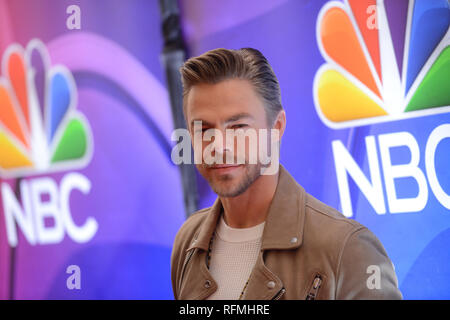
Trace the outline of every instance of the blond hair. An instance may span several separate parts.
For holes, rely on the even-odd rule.
[[[268,124],[272,125],[278,114],[282,109],[280,89],[278,81],[272,68],[261,52],[252,48],[244,48],[236,50],[231,50],[222,48],[218,48],[207,52],[199,56],[188,59],[180,69],[183,87],[183,110],[185,114],[185,102],[190,90],[194,85],[204,83],[213,84],[230,79],[244,79],[250,81],[256,92],[263,101],[266,113]]]

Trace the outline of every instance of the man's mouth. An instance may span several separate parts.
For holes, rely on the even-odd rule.
[[[240,164],[217,164],[215,165],[209,166],[208,169],[213,170],[215,171],[213,172],[223,173],[227,173],[232,171],[244,165]]]

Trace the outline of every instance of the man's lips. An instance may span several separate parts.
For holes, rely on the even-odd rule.
[[[233,164],[217,164],[219,165],[214,165],[207,168],[213,170],[217,172],[226,172],[231,171],[242,166],[243,165]]]
[[[219,165],[214,165],[209,168],[214,169],[218,169],[232,167],[236,167],[241,165],[235,164],[217,164]]]

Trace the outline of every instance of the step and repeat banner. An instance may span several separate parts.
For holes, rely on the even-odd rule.
[[[213,1],[181,1],[184,28],[191,55],[197,55],[217,47],[234,48],[255,47],[266,55],[280,82],[283,105],[287,115],[287,127],[282,143],[280,160],[307,192],[370,228],[381,241],[394,264],[402,293],[406,299],[421,299],[450,298],[450,144],[450,66],[449,5],[447,0],[390,0],[378,1],[372,0],[326,1]]]
[[[160,61],[162,46],[158,1],[56,1],[52,0],[18,1],[0,0],[0,52],[1,56],[0,105],[0,164],[1,186],[0,225],[0,298],[31,299],[100,299],[121,298],[173,299],[170,278],[170,255],[174,237],[185,218],[179,170],[170,160],[172,123],[169,101]],[[80,283],[69,278],[81,274]]]
[[[45,0],[0,0],[0,48],[1,64],[0,87],[0,299],[91,299],[126,298],[171,299],[170,254],[174,236],[185,219],[182,188],[178,169],[170,160],[172,123],[169,101],[160,57],[163,45],[158,1],[136,0],[61,1]],[[181,24],[189,57],[220,47],[235,49],[245,47],[256,47],[268,58],[280,82],[283,103],[287,116],[287,127],[281,149],[281,162],[309,193],[371,229],[381,241],[394,264],[402,293],[406,299],[450,299],[450,42],[450,10],[448,0],[359,0],[337,1],[305,0],[255,0],[243,1],[179,0]],[[210,206],[216,197],[203,180],[198,179],[199,207]],[[70,278],[81,274],[80,284]]]

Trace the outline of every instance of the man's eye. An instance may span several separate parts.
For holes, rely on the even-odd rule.
[[[204,132],[210,128],[200,128],[202,129],[198,129],[193,132],[197,133],[206,133]]]
[[[232,128],[235,129],[244,128],[248,126],[247,124],[236,124],[238,125],[233,125]]]

